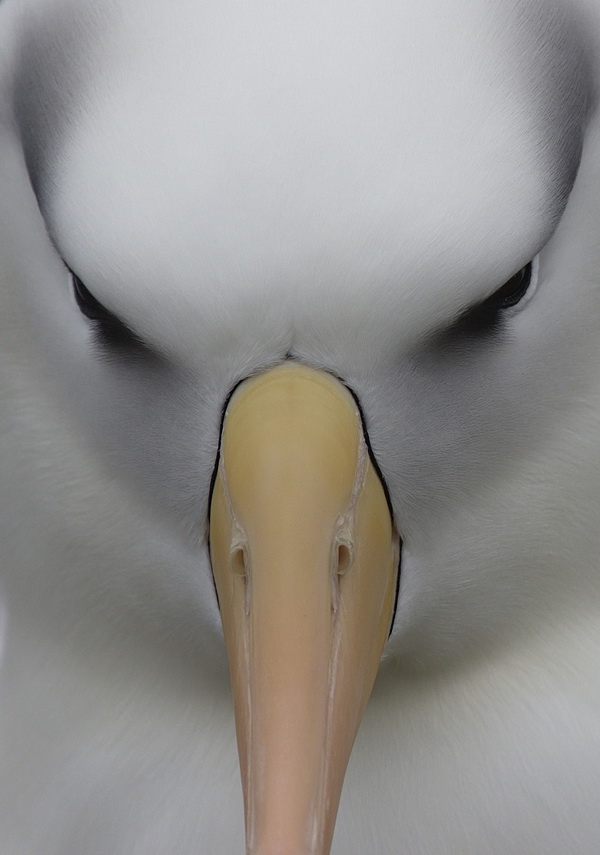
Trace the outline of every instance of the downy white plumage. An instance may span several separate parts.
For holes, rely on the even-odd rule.
[[[332,852],[392,855],[596,855],[600,847],[600,263],[600,125],[596,104],[600,50],[600,4],[595,0],[445,0],[250,4],[105,0],[4,0],[0,5],[0,633],[0,851],[5,855],[205,855],[243,851],[243,812],[225,653],[207,546],[208,505],[223,407],[236,383],[290,358],[341,377],[357,398],[403,543],[399,595],[391,638],[348,766]]]

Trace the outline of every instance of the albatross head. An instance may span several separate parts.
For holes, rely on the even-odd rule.
[[[30,310],[27,323],[70,424],[88,452],[140,507],[166,521],[186,568],[194,555],[199,617],[225,638],[232,682],[250,854],[324,855],[328,853],[348,756],[387,641],[388,668],[451,669],[526,631],[589,591],[594,537],[583,544],[577,532],[590,529],[588,453],[597,417],[598,304],[596,223],[585,215],[597,193],[596,167],[583,140],[591,115],[590,57],[584,15],[565,2],[461,2],[272,4],[145,3],[143,16],[133,2],[3,4],[16,21],[8,156],[28,247],[11,249]],[[569,422],[575,409],[581,416],[575,437]],[[169,571],[176,588],[180,571],[176,561]],[[576,555],[567,581],[564,563]]]

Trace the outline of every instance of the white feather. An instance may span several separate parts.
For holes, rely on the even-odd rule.
[[[4,0],[0,6],[0,641],[0,851],[5,855],[154,855],[243,851],[242,809],[224,653],[205,542],[208,495],[223,402],[235,382],[291,355],[343,377],[359,398],[404,541],[401,590],[394,632],[349,766],[333,853],[504,855],[596,855],[600,848],[600,693],[597,677],[600,654],[600,241],[600,125],[595,105],[600,47],[600,8],[595,0],[365,2],[172,4],[77,0]],[[466,340],[442,336],[463,310],[489,296],[534,255],[539,259],[538,290],[507,315],[503,335]],[[68,266],[146,342],[149,353],[125,357],[100,348],[74,300]]]

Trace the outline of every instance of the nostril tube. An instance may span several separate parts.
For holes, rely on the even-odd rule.
[[[246,578],[247,574],[247,564],[248,566],[246,549],[242,546],[235,546],[230,553],[230,569],[235,575]]]
[[[353,551],[351,545],[347,543],[342,542],[338,543],[337,552],[337,576],[344,576],[353,564]]]
[[[331,606],[334,616],[337,612],[340,601],[340,585],[342,580],[350,569],[354,561],[354,553],[353,544],[348,540],[343,540],[335,539],[333,545],[331,556],[330,570],[331,588]]]

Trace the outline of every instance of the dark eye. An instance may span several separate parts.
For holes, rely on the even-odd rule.
[[[524,297],[530,288],[536,267],[536,262],[534,259],[518,271],[488,298],[464,311],[444,334],[444,340],[448,342],[464,342],[465,338],[487,338],[502,328],[505,311],[517,305]]]
[[[146,346],[132,330],[119,318],[100,303],[86,287],[75,273],[71,272],[74,296],[81,313],[93,323],[96,340],[98,344],[102,345],[102,350],[133,351],[146,351]]]
[[[510,308],[518,304],[525,295],[531,283],[532,276],[533,262],[530,262],[515,274],[500,288],[495,292],[482,304],[481,308],[492,310],[498,310]]]
[[[80,310],[88,319],[110,324],[121,323],[118,318],[102,305],[83,284],[77,275],[72,273],[73,288],[76,301]]]

